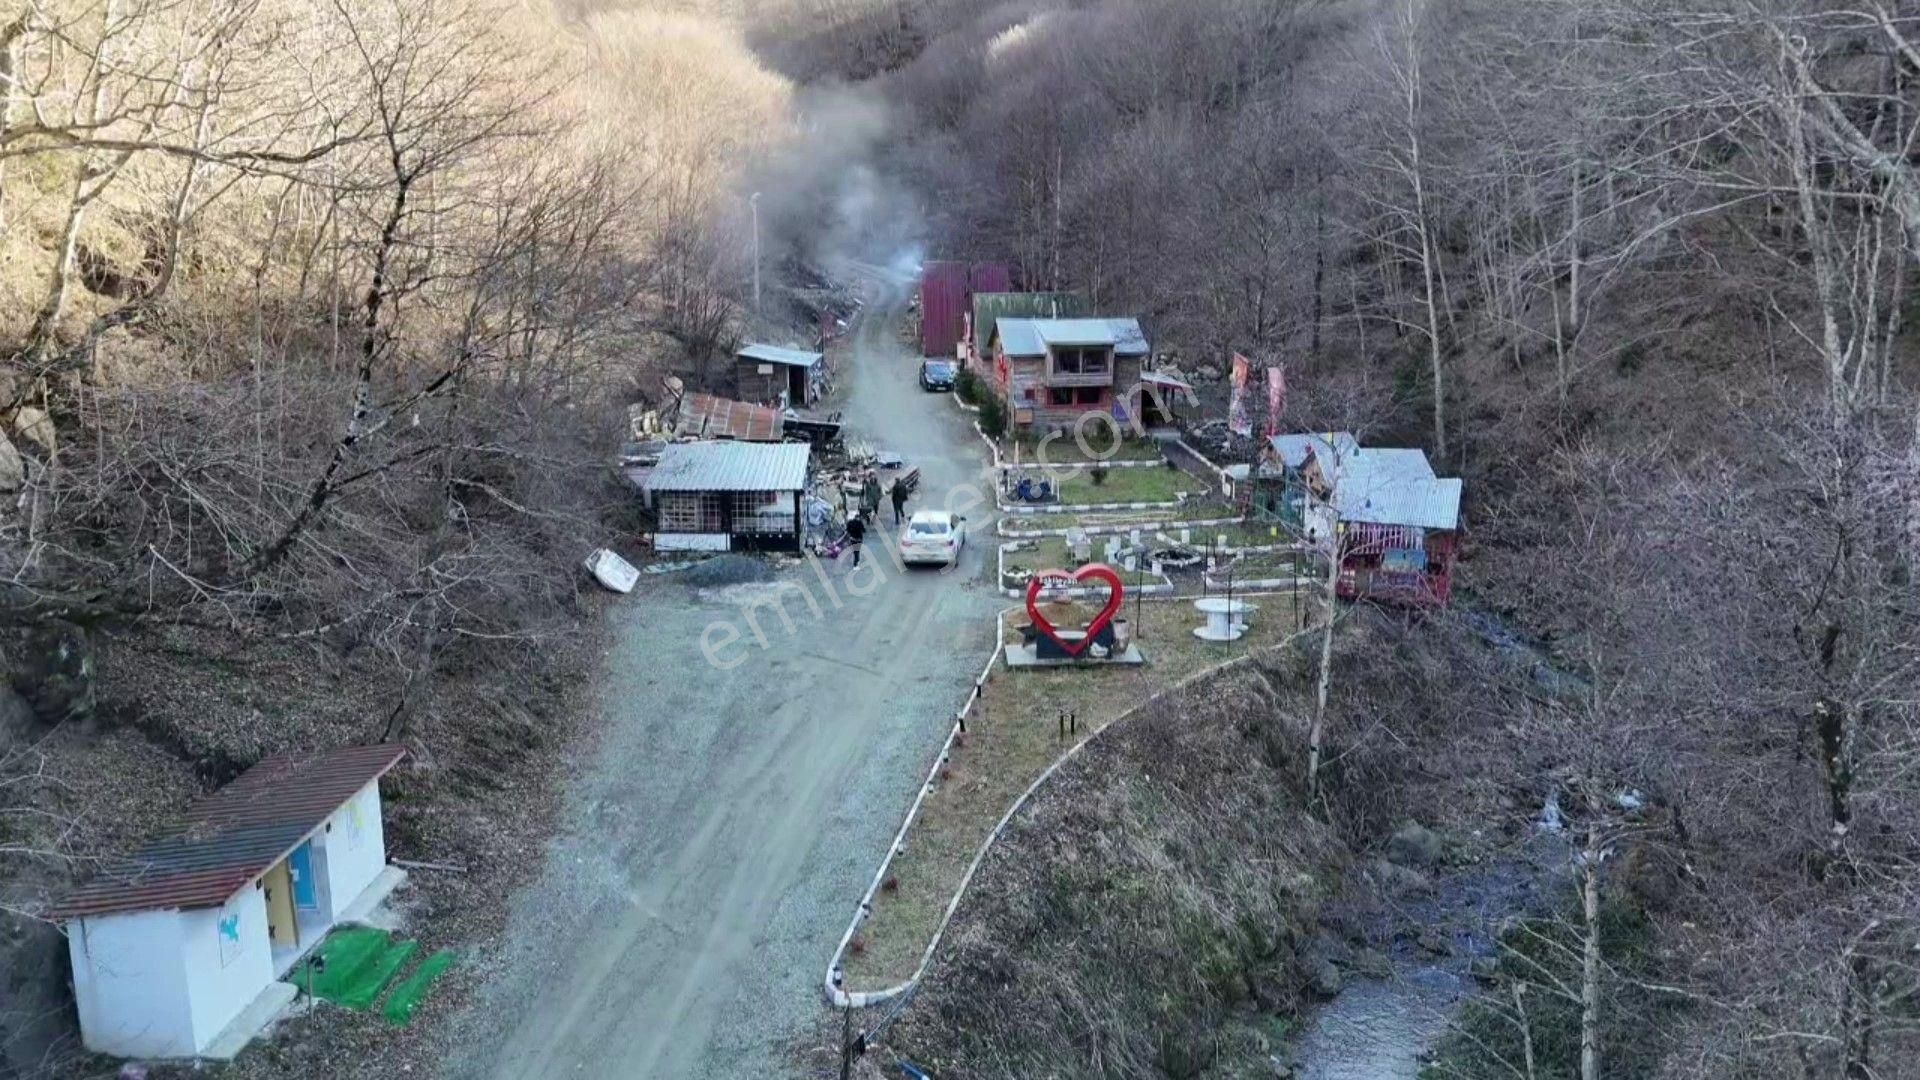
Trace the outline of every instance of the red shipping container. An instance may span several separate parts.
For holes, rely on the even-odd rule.
[[[990,262],[988,263],[975,263],[972,268],[970,280],[969,305],[972,295],[983,293],[1001,293],[1013,291],[1011,285],[1012,278],[1010,266],[1006,263]]]
[[[924,264],[920,299],[921,303],[923,355],[951,359],[956,356],[956,346],[963,332],[964,314],[968,305],[969,267],[963,262],[931,261]]]

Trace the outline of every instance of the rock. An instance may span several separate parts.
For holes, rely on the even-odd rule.
[[[1432,887],[1431,879],[1421,871],[1384,859],[1378,859],[1372,868],[1376,886],[1387,897],[1398,899],[1428,892]]]
[[[1451,955],[1454,950],[1451,938],[1444,932],[1434,928],[1423,928],[1416,937],[1415,944],[1425,953],[1438,957]]]
[[[22,406],[14,415],[14,429],[16,433],[34,442],[51,454],[56,448],[57,442],[54,425],[48,413],[41,409],[30,406]]]
[[[1392,962],[1386,954],[1371,948],[1362,948],[1355,953],[1349,968],[1354,973],[1369,979],[1383,980],[1390,979],[1393,975]]]
[[[20,454],[3,432],[0,432],[0,491],[10,492],[19,490],[25,481],[25,463]]]
[[[1309,989],[1318,996],[1329,999],[1338,995],[1343,987],[1343,978],[1338,967],[1327,959],[1318,959],[1308,963],[1306,970]]]
[[[1406,822],[1395,831],[1388,845],[1388,858],[1396,864],[1423,869],[1433,867],[1439,863],[1444,853],[1444,845],[1438,834],[1415,822]]]
[[[1325,961],[1341,967],[1350,964],[1353,958],[1353,950],[1347,942],[1337,935],[1325,929],[1320,929],[1300,948],[1300,956],[1309,963]]]

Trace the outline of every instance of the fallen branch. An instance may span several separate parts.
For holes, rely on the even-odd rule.
[[[460,873],[467,873],[467,868],[463,866],[452,864],[396,859],[391,859],[392,864],[409,869],[419,869]]]

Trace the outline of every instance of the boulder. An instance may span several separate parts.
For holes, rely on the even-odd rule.
[[[4,432],[0,430],[0,491],[11,492],[19,490],[25,481],[25,462]]]
[[[1391,861],[1402,866],[1424,869],[1437,865],[1443,857],[1444,846],[1439,834],[1415,822],[1407,822],[1398,828],[1389,841],[1387,854]]]
[[[1343,977],[1338,967],[1329,960],[1323,958],[1310,961],[1306,967],[1308,986],[1313,993],[1323,998],[1332,998],[1338,995],[1343,988]]]
[[[1451,938],[1444,930],[1429,927],[1421,929],[1414,942],[1420,950],[1432,956],[1441,957],[1453,955],[1454,947]]]
[[[1425,873],[1408,866],[1403,866],[1387,859],[1377,859],[1372,867],[1372,871],[1376,886],[1382,894],[1393,899],[1401,899],[1428,892],[1432,887],[1432,881]]]
[[[1384,952],[1371,948],[1363,948],[1355,952],[1349,970],[1356,974],[1369,979],[1384,980],[1391,979],[1394,973],[1391,960]]]
[[[49,453],[53,453],[57,445],[55,428],[51,418],[46,411],[32,406],[23,406],[15,413],[13,425],[16,433],[40,446]]]

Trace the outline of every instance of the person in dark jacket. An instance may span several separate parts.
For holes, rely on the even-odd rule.
[[[860,505],[863,516],[876,517],[881,503],[882,490],[875,472],[869,468],[864,476],[860,498]]]
[[[890,494],[896,526],[900,525],[903,521],[905,506],[909,498],[910,493],[903,479],[897,477],[891,485]]]
[[[847,537],[852,554],[852,565],[856,567],[860,564],[861,555],[866,529],[864,515],[857,514],[847,521],[846,529]]]

